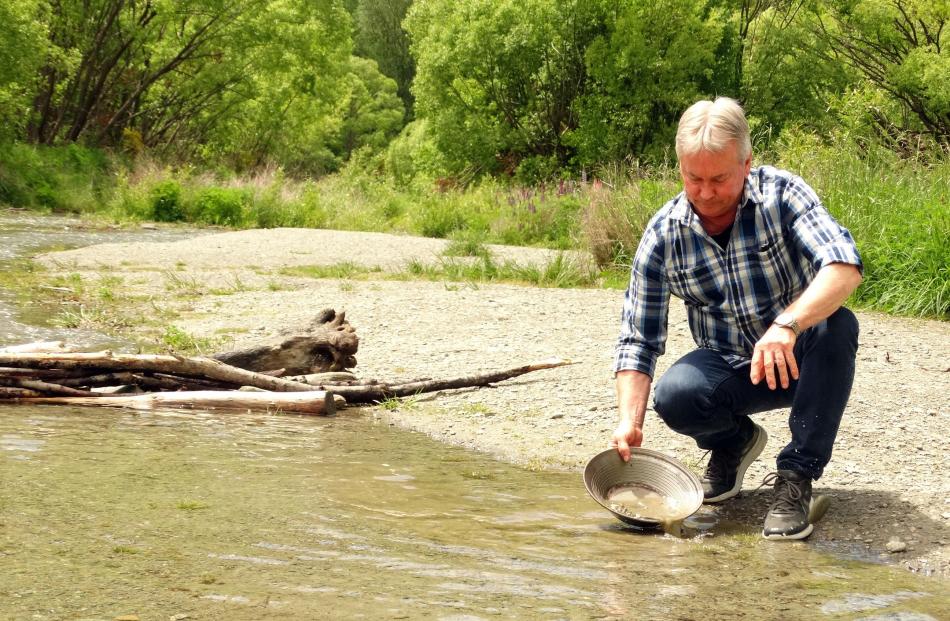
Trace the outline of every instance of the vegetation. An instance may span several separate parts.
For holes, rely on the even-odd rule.
[[[866,278],[854,302],[870,308],[911,315],[950,317],[948,195],[950,179],[949,3],[918,0],[819,0],[814,2],[693,0],[473,0],[461,4],[450,0],[83,0],[0,0],[0,204],[46,211],[91,214],[118,222],[149,220],[231,227],[319,227],[411,233],[451,239],[450,256],[438,269],[408,266],[407,276],[475,280],[513,279],[561,286],[583,284],[558,265],[548,274],[517,274],[493,261],[485,244],[500,243],[589,250],[604,271],[595,281],[620,285],[646,219],[680,187],[670,148],[676,122],[684,107],[697,99],[726,93],[741,100],[750,116],[758,158],[800,172],[857,239],[866,263]],[[185,293],[189,283],[166,276],[170,288]],[[81,308],[68,321],[86,321]]]

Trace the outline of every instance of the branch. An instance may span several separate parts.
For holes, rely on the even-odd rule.
[[[181,357],[165,355],[148,355],[116,354],[107,351],[93,353],[37,354],[0,353],[0,366],[37,368],[42,369],[87,369],[121,371],[150,371],[202,377],[238,385],[247,385],[271,391],[287,392],[316,390],[311,385],[270,376],[234,367],[212,359],[199,357]]]
[[[410,396],[442,390],[488,385],[535,371],[569,365],[572,361],[560,359],[552,359],[507,370],[443,380],[426,380],[399,384],[381,383],[369,385],[323,385],[318,387],[342,396],[349,403],[369,403],[382,401],[386,399]]]

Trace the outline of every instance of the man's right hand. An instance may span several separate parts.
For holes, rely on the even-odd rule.
[[[630,447],[640,447],[642,443],[643,437],[642,428],[636,425],[635,422],[629,419],[623,419],[615,430],[610,441],[610,447],[617,449],[621,457],[625,462],[629,460],[630,456]]]

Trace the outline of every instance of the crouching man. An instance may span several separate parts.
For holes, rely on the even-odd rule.
[[[684,189],[653,217],[644,232],[632,266],[615,357],[616,384],[620,421],[610,440],[624,459],[643,441],[643,421],[657,359],[664,352],[670,294],[684,300],[691,332],[698,348],[675,362],[655,385],[653,407],[669,428],[693,438],[699,447],[712,452],[702,481],[706,503],[721,502],[739,494],[746,470],[766,446],[766,431],[751,420],[750,414],[790,406],[789,425],[792,440],[777,454],[777,471],[766,478],[774,486],[774,499],[764,520],[763,536],[768,539],[803,539],[813,531],[808,519],[812,482],[820,477],[829,460],[853,381],[858,334],[858,320],[842,304],[861,282],[862,263],[851,235],[828,214],[814,191],[798,176],[769,166],[751,167],[751,143],[747,121],[739,104],[728,97],[694,103],[681,117],[676,138],[676,150]]]

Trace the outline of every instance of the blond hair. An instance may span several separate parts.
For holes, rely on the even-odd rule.
[[[748,124],[743,109],[736,100],[726,97],[717,97],[715,101],[703,100],[696,102],[686,110],[680,118],[675,145],[678,158],[703,151],[718,153],[724,150],[733,142],[738,146],[739,161],[745,161],[751,153],[751,140]]]

